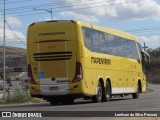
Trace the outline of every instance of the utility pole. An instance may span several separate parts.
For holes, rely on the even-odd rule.
[[[6,75],[5,72],[6,74],[5,65],[5,24],[6,20],[5,11],[6,13],[5,8],[6,10],[5,5],[5,0],[4,1],[4,35],[3,48],[3,96],[5,100],[5,83]]]
[[[51,14],[51,18],[53,21],[53,14],[52,7],[50,12]]]
[[[155,51],[155,64],[157,60],[157,56],[156,53],[157,51]]]
[[[47,12],[51,13],[51,18],[53,21],[53,11],[51,7],[51,10],[45,9],[43,9],[33,8],[33,10],[43,10]]]
[[[143,46],[144,50],[145,52],[148,47],[148,45],[147,47],[144,41],[144,48]]]
[[[159,50],[155,50],[154,54],[155,52],[155,64],[157,61],[158,56],[157,58],[157,52],[159,52]]]

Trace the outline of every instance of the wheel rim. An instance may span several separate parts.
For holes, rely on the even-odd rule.
[[[98,91],[97,96],[99,100],[100,102],[102,98],[102,90],[100,84],[98,87]]]
[[[138,83],[137,90],[137,94],[140,94],[140,87]]]
[[[106,91],[106,98],[109,99],[110,97],[110,87],[108,83],[107,82]]]

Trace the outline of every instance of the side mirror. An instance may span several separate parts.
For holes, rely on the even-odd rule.
[[[150,64],[150,57],[148,53],[144,51],[142,51],[142,58],[145,65],[146,65]]]
[[[143,71],[145,72],[149,70],[150,58],[149,54],[147,52],[143,51],[141,51],[142,57],[142,63]]]

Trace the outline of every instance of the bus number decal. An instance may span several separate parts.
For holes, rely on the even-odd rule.
[[[98,64],[104,64],[111,65],[111,59],[101,58],[95,57],[91,57],[91,63]]]

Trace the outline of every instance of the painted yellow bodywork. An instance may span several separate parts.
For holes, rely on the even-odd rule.
[[[131,87],[134,88],[134,91],[137,92],[137,83],[140,79],[142,87],[142,92],[146,92],[146,79],[145,75],[142,70],[142,65],[133,59],[104,54],[92,52],[85,47],[81,27],[84,26],[115,35],[131,40],[138,42],[138,41],[133,35],[120,31],[108,28],[103,28],[79,21],[61,21],[57,22],[48,22],[37,23],[32,25],[28,28],[27,49],[27,62],[32,65],[32,73],[35,80],[37,84],[29,84],[30,91],[31,95],[40,95],[40,84],[39,79],[36,72],[34,74],[34,68],[38,66],[38,62],[34,61],[33,56],[34,53],[56,51],[63,51],[66,49],[60,46],[66,46],[61,42],[55,44],[47,43],[39,43],[38,46],[36,42],[44,40],[59,39],[69,40],[67,43],[67,50],[72,51],[73,55],[71,60],[68,60],[68,77],[70,82],[69,85],[70,94],[74,94],[95,95],[99,79],[103,80],[104,86],[106,85],[106,79],[110,80],[112,88],[127,88]],[[46,70],[46,77],[60,77],[66,75],[66,71],[60,71],[66,67],[65,63],[61,61],[55,62],[47,62],[42,64],[41,68]],[[78,82],[72,83],[75,73],[75,68],[76,60],[82,64],[83,75],[83,79]],[[111,59],[112,64],[95,64],[91,63],[91,57],[106,58]],[[55,35],[54,38],[47,36],[39,36],[39,33],[50,32],[54,32],[61,31],[64,25],[63,31],[67,33],[63,35]],[[40,47],[42,51],[38,51],[38,47]],[[55,66],[62,66],[60,68]],[[139,55],[140,57],[140,52]]]

